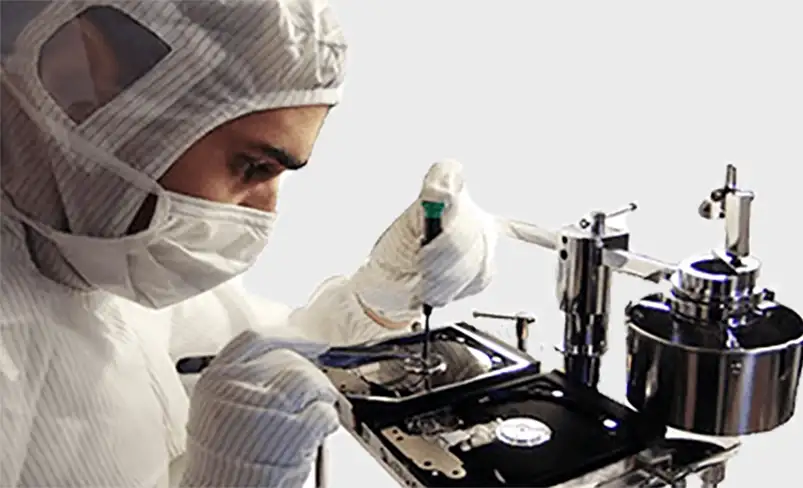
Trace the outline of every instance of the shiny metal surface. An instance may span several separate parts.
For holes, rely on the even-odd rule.
[[[676,270],[676,265],[658,260],[650,257],[623,250],[611,249],[603,249],[602,256],[603,263],[613,271],[639,278],[651,282],[658,283],[670,277]]]
[[[737,258],[742,258],[750,255],[750,219],[752,202],[754,198],[754,193],[747,191],[736,190],[726,194],[725,199],[725,208],[726,240],[725,249],[729,256]]]
[[[728,262],[716,251],[710,254],[692,258],[682,262],[677,271],[670,279],[672,286],[672,296],[671,305],[674,312],[685,317],[705,323],[717,323],[722,322],[732,327],[741,325],[750,318],[752,312],[760,303],[767,292],[756,287],[760,271],[760,261],[751,257],[745,257],[737,263]]]
[[[603,223],[609,219],[627,214],[632,212],[636,210],[639,206],[634,202],[632,202],[619,209],[609,212],[602,214],[604,216],[601,220]],[[593,216],[591,220],[584,218],[579,221],[579,226],[584,229],[594,224]],[[598,211],[597,212],[598,220],[600,216]]]
[[[737,453],[740,446],[738,442],[728,442],[722,445],[687,439],[666,439],[662,444],[570,481],[556,485],[551,488],[640,488],[685,487],[688,478],[697,477],[703,481],[703,488],[716,488],[718,484],[711,481],[724,479],[726,463]],[[357,434],[352,425],[346,423],[345,427],[353,436],[401,486],[413,488],[425,488],[400,460],[396,459],[383,445],[379,437],[367,429]],[[469,467],[465,467],[456,459],[444,459],[442,450],[437,453],[437,462],[443,470],[459,478]],[[416,450],[406,449],[424,464],[426,454],[432,454],[429,449],[420,449],[421,446],[403,446],[407,448],[420,447]],[[380,433],[384,437],[399,433],[399,429]],[[411,437],[405,436],[400,439],[405,440]],[[426,468],[433,468],[430,463]]]
[[[724,186],[715,189],[698,210],[703,217],[724,220],[725,240],[718,250],[675,265],[629,251],[629,233],[609,228],[603,212],[555,232],[525,222],[496,218],[500,231],[512,238],[558,252],[559,258],[556,290],[561,309],[566,316],[563,352],[567,376],[593,387],[597,383],[600,359],[607,347],[610,286],[613,271],[657,283],[668,279],[673,287],[669,295],[648,295],[627,308],[627,398],[634,407],[664,420],[670,426],[700,434],[730,437],[772,430],[793,416],[803,360],[803,320],[797,313],[775,301],[774,294],[758,287],[761,263],[750,255],[750,221],[754,193],[737,188],[736,168],[728,164]],[[683,486],[688,475],[699,474],[705,487],[716,487],[724,478],[724,465],[736,448],[724,448],[715,453],[698,456],[699,449],[682,443],[662,445],[564,484],[559,488],[592,487],[634,487]],[[442,389],[516,369],[521,363],[488,369],[495,359],[480,348],[460,347],[450,361],[464,366],[464,374],[455,374],[460,368],[446,368]],[[349,410],[341,406],[343,422],[404,486],[421,486],[413,475],[387,451],[371,430],[358,429]],[[360,371],[356,383],[367,389],[366,379],[376,382],[388,381],[401,364],[397,361]],[[412,397],[427,394],[432,390],[407,386]],[[478,313],[474,316],[515,320],[520,317]]]
[[[466,329],[452,326],[431,330],[430,356],[444,366],[428,374],[417,373],[410,366],[409,360],[419,359],[423,342],[417,341],[393,346],[389,351],[410,359],[382,359],[358,367],[346,368],[321,368],[342,393],[357,399],[368,399],[379,402],[396,403],[413,399],[500,375],[510,374],[532,366],[531,359],[492,342]]]
[[[669,277],[675,270],[675,264],[665,262],[651,257],[617,249],[605,249],[602,251],[604,264],[615,272],[621,273],[657,283]],[[550,250],[558,249],[559,238],[557,234],[530,223],[496,217],[497,226],[502,234],[515,240],[538,246]]]
[[[504,444],[515,447],[529,448],[538,446],[547,442],[552,438],[553,433],[549,426],[542,422],[533,418],[525,417],[518,418],[509,418],[502,421],[495,429],[496,439]]]
[[[559,350],[564,357],[564,369],[568,377],[592,387],[597,387],[601,357],[607,349],[607,329],[609,312],[611,273],[618,272],[635,276],[658,283],[674,271],[674,266],[651,258],[628,252],[629,235],[626,231],[608,227],[606,220],[608,216],[617,216],[634,211],[638,207],[634,202],[620,209],[609,213],[596,212],[587,219],[582,219],[576,224],[566,226],[556,233],[528,223],[497,217],[496,222],[501,233],[515,239],[557,251],[559,256],[556,284],[556,295],[565,317],[563,347]]]
[[[752,296],[756,287],[760,271],[761,263],[753,257],[746,257],[737,265],[726,262],[713,253],[691,258],[681,263],[677,271],[670,280],[675,290],[688,299],[698,301],[726,303],[739,301]]]
[[[605,214],[595,212],[589,226],[571,225],[563,228],[560,233],[560,241],[556,292],[559,306],[565,317],[563,353],[565,374],[574,380],[595,388],[599,379],[600,359],[607,349],[607,332],[610,302],[611,270],[602,261],[602,249],[627,249],[629,233],[605,226]]]
[[[482,318],[512,321],[515,323],[516,331],[516,337],[517,341],[516,345],[517,349],[523,352],[527,353],[527,342],[529,335],[530,326],[534,323],[536,318],[525,312],[520,312],[515,315],[510,315],[490,313],[474,311],[471,315],[475,318]]]
[[[628,400],[637,409],[650,412],[673,427],[702,434],[726,436],[743,435],[771,430],[785,423],[793,415],[803,360],[803,319],[793,311],[774,301],[774,292],[757,288],[761,263],[750,255],[750,215],[754,193],[737,188],[736,167],[728,164],[724,186],[714,190],[699,210],[702,217],[725,220],[725,248],[683,261],[670,279],[672,289],[669,296],[651,295],[627,307]],[[711,474],[709,484],[717,484],[716,476]]]
[[[433,370],[415,372],[410,368],[407,361],[401,360],[390,360],[378,362],[355,368],[352,371],[368,383],[385,386],[390,390],[397,391],[406,391],[423,390],[426,386],[422,380],[426,377],[430,382],[426,387],[430,388],[447,385],[471,379],[489,372],[494,368],[494,362],[487,354],[477,349],[462,344],[436,340],[431,343],[431,357],[436,360],[441,367]]]
[[[615,465],[593,473],[585,480],[585,484],[562,485],[553,488],[585,487],[590,488],[630,488],[685,487],[688,479],[695,475],[703,482],[703,488],[716,488],[725,478],[726,464],[738,451],[740,444],[736,441],[729,441],[722,444],[682,438],[670,438],[661,443],[619,463],[619,469],[614,471]]]
[[[461,459],[442,447],[434,438],[418,435],[409,435],[401,428],[396,425],[382,429],[381,434],[401,452],[405,457],[414,462],[419,469],[434,471],[450,479],[460,479],[466,477],[466,468]]]
[[[743,435],[771,430],[785,423],[793,415],[803,359],[803,319],[793,311],[775,302],[764,301],[745,315],[739,327],[730,327],[727,322],[707,323],[682,317],[673,310],[672,299],[654,294],[627,308],[627,399],[636,409],[649,412],[673,427],[701,434],[723,436]]]
[[[737,168],[729,163],[726,168],[725,185],[712,191],[709,198],[703,201],[699,207],[698,212],[704,218],[713,220],[725,219],[725,244],[724,248],[727,256],[736,261],[750,255],[750,228],[752,203],[755,196],[753,192],[737,188]]]

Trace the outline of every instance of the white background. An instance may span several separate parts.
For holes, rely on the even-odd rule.
[[[641,208],[628,219],[633,250],[674,261],[722,244],[722,224],[697,218],[697,204],[723,179],[726,161],[738,164],[740,182],[755,191],[752,250],[764,262],[763,285],[773,287],[783,303],[803,311],[798,219],[803,122],[803,33],[798,2],[640,2],[568,3],[524,1],[334,1],[351,44],[345,99],[328,120],[309,168],[285,185],[280,204],[281,224],[265,256],[247,278],[253,290],[290,304],[300,306],[322,278],[354,271],[382,230],[414,199],[427,167],[438,158],[455,157],[465,164],[468,184],[476,201],[489,211],[553,227],[573,221],[594,209],[611,210],[636,200]],[[504,241],[499,248],[497,279],[484,294],[436,312],[435,323],[469,319],[473,308],[508,314],[527,309],[538,317],[536,342],[559,342],[563,324],[554,299],[554,257],[544,250]],[[747,439],[739,457],[731,463],[726,486],[797,486],[803,418],[802,414],[778,431]],[[329,441],[332,463],[330,488],[394,486],[394,482],[344,433]],[[623,306],[651,291],[650,285],[619,276],[615,281],[610,342],[602,389],[616,398],[623,398],[624,348]],[[474,323],[511,339],[510,326],[486,321]]]

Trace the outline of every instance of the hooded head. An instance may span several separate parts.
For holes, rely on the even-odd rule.
[[[343,79],[346,44],[326,0],[84,1],[2,1],[2,173],[3,215],[20,220],[31,257],[42,272],[57,281],[80,287],[89,286],[48,232],[95,238],[92,242],[124,239],[150,229],[162,189],[206,200],[274,212],[280,175],[305,165],[329,108],[338,103]]]

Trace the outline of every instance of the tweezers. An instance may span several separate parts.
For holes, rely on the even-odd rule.
[[[395,360],[410,360],[413,355],[400,353],[385,352],[371,347],[350,346],[348,347],[334,347],[319,355],[314,362],[320,367],[327,367],[345,369],[354,368],[377,362]],[[213,354],[203,356],[192,356],[179,359],[176,364],[176,369],[179,374],[198,374],[207,368],[215,357]]]

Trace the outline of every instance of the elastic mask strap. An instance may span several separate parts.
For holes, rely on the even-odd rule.
[[[60,124],[54,122],[42,114],[28,102],[27,97],[16,87],[9,80],[5,70],[0,69],[0,80],[9,89],[26,113],[42,131],[53,136],[64,148],[86,156],[92,160],[94,164],[115,173],[128,182],[145,191],[154,193],[161,199],[165,197],[165,192],[157,182],[132,168],[120,160],[111,153],[98,148],[85,140],[82,136],[75,134],[71,137],[63,130],[58,129]]]
[[[128,235],[112,238],[100,238],[66,233],[49,227],[26,215],[14,206],[13,202],[4,194],[0,200],[0,210],[2,214],[10,216],[25,224],[47,238],[58,244],[63,243],[67,240],[74,243],[85,243],[88,247],[102,243],[106,246],[114,246],[125,249],[138,246],[151,241],[157,237],[160,229],[158,224],[146,230],[132,235]],[[166,206],[161,198],[154,213],[153,222],[163,222],[166,218]]]

